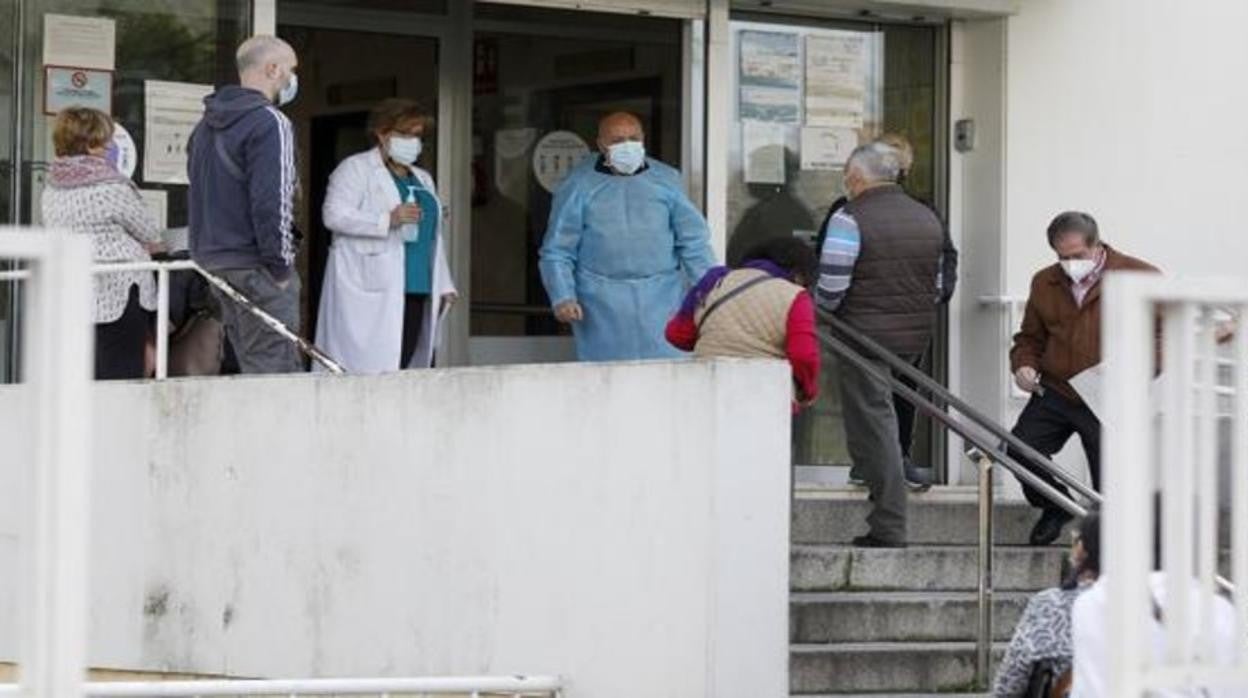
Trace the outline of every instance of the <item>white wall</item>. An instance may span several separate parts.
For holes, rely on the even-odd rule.
[[[789,429],[787,367],[771,361],[596,366],[576,365],[419,372],[377,377],[302,376],[98,385],[89,661],[93,666],[255,676],[300,676],[552,673],[568,677],[572,696],[775,697],[787,694]],[[0,388],[0,441],[7,449],[0,476],[14,483],[29,425],[21,386]],[[0,580],[14,576],[13,517],[0,515]],[[13,594],[0,596],[0,628],[14,628]],[[13,659],[15,632],[0,637],[0,659]]]
[[[996,56],[990,22],[966,22],[954,27],[953,119],[960,118],[958,107],[978,118],[981,152],[986,134],[982,114],[991,112],[1000,70],[1005,72],[1006,93],[995,102],[1005,109],[1003,171],[975,167],[972,157],[953,155],[954,206],[964,206],[960,349],[961,385],[966,395],[1012,424],[1024,401],[1008,397],[1004,360],[1009,344],[1004,312],[977,308],[974,295],[988,289],[995,270],[1000,294],[1025,297],[1033,273],[1054,261],[1044,233],[1050,219],[1065,209],[1084,209],[1098,218],[1105,239],[1125,252],[1157,264],[1167,273],[1245,276],[1244,260],[1248,259],[1248,204],[1242,171],[1248,159],[1248,131],[1237,126],[1248,109],[1248,90],[1242,89],[1248,46],[1241,36],[1248,23],[1248,4],[1218,0],[1039,0],[1024,3],[1005,21],[1005,42]],[[998,216],[1002,226],[998,242],[975,238],[977,218],[987,225]],[[1084,466],[1076,439],[1059,460],[1079,470]],[[1004,207],[996,198],[994,187],[1005,187]],[[1001,330],[992,332],[993,314]]]
[[[1005,214],[1005,23],[1003,19],[954,22],[951,34],[950,126],[963,119],[973,120],[976,131],[975,149],[965,153],[953,151],[950,156],[950,231],[960,252],[958,292],[950,306],[950,384],[963,398],[991,416],[1004,414],[1006,363],[999,339],[1006,333],[1002,315],[993,308],[982,306],[980,297],[1001,295],[1003,250],[1002,225]],[[977,474],[963,456],[961,439],[950,438],[950,482],[974,483]]]
[[[1248,251],[1248,206],[1243,173],[1248,157],[1248,132],[1241,125],[1248,110],[1248,90],[1243,89],[1248,50],[1243,34],[1248,24],[1248,3],[1219,0],[1049,0],[1023,3],[1020,12],[1009,19],[1007,277],[1010,292],[1025,295],[1031,274],[1052,260],[1043,231],[1052,217],[1063,209],[1084,209],[1096,216],[1108,241],[1173,273],[1244,275]]]

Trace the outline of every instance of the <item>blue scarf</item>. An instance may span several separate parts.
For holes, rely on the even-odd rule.
[[[729,273],[735,269],[725,266],[717,266],[708,271],[695,285],[686,296],[680,309],[681,314],[692,316],[703,303],[708,295],[722,280]],[[770,260],[764,259],[751,259],[741,265],[740,269],[753,269],[763,271],[775,278],[788,280],[792,277],[788,271]]]

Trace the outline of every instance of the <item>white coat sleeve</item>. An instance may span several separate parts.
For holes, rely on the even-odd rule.
[[[369,210],[365,208],[369,201],[368,190],[371,182],[368,169],[348,160],[339,165],[331,175],[322,212],[325,225],[336,234],[361,237],[384,238],[391,234],[390,221],[390,211]]]

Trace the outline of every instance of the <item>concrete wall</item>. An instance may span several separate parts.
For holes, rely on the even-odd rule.
[[[1024,3],[1020,12],[1009,19],[1007,175],[1008,207],[1006,236],[1007,286],[1012,293],[1025,294],[1033,271],[1052,260],[1043,231],[1055,213],[1065,209],[1085,209],[1097,216],[1106,239],[1129,253],[1146,258],[1175,274],[1242,275],[1248,254],[1248,235],[1242,234],[1248,215],[1248,198],[1243,195],[1243,167],[1248,158],[1248,131],[1234,125],[1248,109],[1248,91],[1241,88],[1248,52],[1242,31],[1248,24],[1248,4],[1218,0],[1151,0],[1144,9],[1136,0],[1051,0]]]
[[[953,121],[967,114],[977,119],[979,143],[975,154],[951,156],[955,231],[961,230],[964,272],[959,292],[960,332],[952,353],[963,374],[955,382],[972,401],[1011,423],[1024,403],[1019,396],[1010,397],[1005,357],[1011,331],[1004,310],[978,306],[978,295],[1026,296],[1033,273],[1055,260],[1044,234],[1048,223],[1060,210],[1083,209],[1098,217],[1105,239],[1125,252],[1154,262],[1170,274],[1243,275],[1248,239],[1242,231],[1248,216],[1248,198],[1243,196],[1243,163],[1248,160],[1248,132],[1231,124],[1248,109],[1248,91],[1236,88],[1248,63],[1248,46],[1240,36],[1248,21],[1248,5],[1217,0],[1153,0],[1145,9],[1133,0],[1041,0],[1023,3],[1009,19],[955,24],[952,94]],[[1083,461],[1076,439],[1059,460],[1081,470]],[[999,133],[994,118],[1003,109],[1005,118]],[[996,220],[1001,229],[994,240],[989,226]],[[1005,92],[997,95],[1003,73]]]
[[[370,377],[302,376],[99,385],[93,487],[90,664],[101,668],[243,676],[302,676],[551,673],[568,677],[571,696],[752,697],[785,695],[787,660],[789,377],[779,362],[725,362],[471,369]],[[13,483],[29,449],[22,387],[0,388],[0,442],[7,445],[0,476]],[[14,576],[16,516],[0,516],[0,576],[8,588]],[[14,629],[13,593],[0,595],[0,628]],[[0,637],[0,661],[15,657],[15,632]]]

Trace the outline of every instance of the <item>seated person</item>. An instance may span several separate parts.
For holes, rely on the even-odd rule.
[[[1060,676],[1071,669],[1073,655],[1071,622],[1072,608],[1076,599],[1096,581],[1100,572],[1100,516],[1094,511],[1083,520],[1072,545],[1071,554],[1072,571],[1061,587],[1046,590],[1039,593],[1030,600],[1010,642],[995,680],[993,696],[997,698],[1024,696],[1033,673],[1040,662],[1050,660],[1053,664],[1055,674]]]
[[[697,357],[751,357],[787,359],[791,365],[795,390],[795,408],[812,404],[817,397],[820,353],[816,332],[813,301],[807,289],[818,277],[818,259],[807,244],[794,237],[777,237],[760,244],[744,256],[744,261],[736,268],[716,267],[707,272],[687,294],[679,311],[667,324],[665,336],[672,345],[684,351],[693,351]]]
[[[1105,580],[1101,579],[1087,590],[1072,607],[1071,620],[1074,653],[1071,698],[1109,698],[1110,643],[1122,640],[1108,622],[1109,592]],[[1215,594],[1208,618],[1202,618],[1202,602],[1199,582],[1193,578],[1187,602],[1188,608],[1190,646],[1195,648],[1199,634],[1211,634],[1209,663],[1232,667],[1236,657],[1236,613],[1233,605],[1221,594]],[[1155,571],[1147,579],[1150,607],[1145,626],[1147,648],[1152,651],[1152,664],[1162,663],[1167,655],[1166,611],[1175,602],[1167,593],[1167,572]],[[1243,688],[1224,685],[1206,687],[1191,686],[1155,691],[1149,694],[1161,698],[1228,698],[1244,696]],[[1160,561],[1160,529],[1154,529],[1154,562]]]

